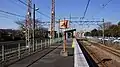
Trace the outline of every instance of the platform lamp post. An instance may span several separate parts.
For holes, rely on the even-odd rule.
[[[33,50],[34,52],[35,42],[35,28],[36,30],[35,25],[36,25],[35,14],[36,11],[40,9],[38,8],[36,8],[34,3],[33,8]]]

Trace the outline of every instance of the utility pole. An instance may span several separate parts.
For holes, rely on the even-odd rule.
[[[59,20],[58,23],[59,21],[58,26],[58,39],[60,36],[60,18]]]
[[[105,38],[104,35],[104,18],[103,21],[103,44],[105,44],[104,39]]]
[[[51,39],[54,38],[55,34],[54,36],[55,26],[55,0],[52,0],[52,4],[51,15],[51,25],[50,23],[51,27],[50,25],[51,29],[50,31]]]
[[[36,10],[35,5],[34,3],[33,8],[33,50],[34,52],[35,42],[35,8]]]
[[[31,0],[27,0],[27,6],[28,4],[27,9],[26,24],[26,47],[28,47],[29,48],[29,52],[30,52],[30,46],[31,48],[30,43],[31,31],[31,23],[32,25],[31,18],[31,4],[32,4]]]

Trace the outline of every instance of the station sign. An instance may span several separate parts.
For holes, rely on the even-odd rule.
[[[69,21],[67,20],[61,20],[60,23],[60,28],[63,29],[69,28]]]

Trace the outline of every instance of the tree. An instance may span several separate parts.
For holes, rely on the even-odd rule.
[[[120,23],[119,21],[118,25],[110,25],[109,27],[109,24],[107,24],[108,28],[107,26],[105,30],[104,28],[104,33],[105,37],[120,37]],[[101,29],[97,30],[98,29],[93,29],[91,32],[91,36],[102,36],[103,31],[102,30],[102,26],[104,25],[100,25]],[[86,33],[88,34],[87,31]]]
[[[120,20],[118,23],[119,27],[120,25]]]
[[[14,22],[19,25],[19,29],[22,31],[25,31],[25,22],[27,21],[23,20],[19,21],[21,20],[17,21]]]
[[[21,20],[14,22],[19,25],[20,30],[25,30],[26,27],[25,26],[26,20]],[[44,29],[46,28],[42,27],[41,23],[42,25],[42,21],[41,21],[37,19],[35,21],[35,27],[36,29],[40,29],[40,28]]]
[[[103,32],[102,30],[97,30],[98,36],[102,36]]]
[[[112,25],[109,29],[110,33],[110,37],[111,36],[117,37],[118,35],[118,31],[119,29],[117,25]]]
[[[113,24],[110,22],[106,22],[102,24],[97,25],[99,26],[99,30],[102,30],[103,29],[103,25],[105,30],[108,29],[109,29],[109,27]]]
[[[83,35],[87,36],[91,36],[91,33],[89,32],[85,32],[85,34]]]
[[[104,34],[106,37],[110,37],[111,35],[111,33],[109,29],[105,30],[104,29]]]
[[[91,32],[91,36],[98,36],[98,30],[97,29],[93,29]]]
[[[35,23],[36,21],[35,28],[35,37],[37,38],[38,36],[38,38],[42,37],[46,37],[48,35],[47,32],[47,28],[42,27],[41,23],[42,25],[42,22],[40,20],[36,19]],[[18,21],[14,22],[19,25],[19,28],[21,32],[25,31],[26,29],[25,22],[27,21],[23,20]],[[32,30],[31,29],[31,31],[32,31]]]

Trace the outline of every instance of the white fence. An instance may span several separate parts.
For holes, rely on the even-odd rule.
[[[43,41],[43,40],[40,41],[36,40],[35,43],[34,47],[33,44],[32,45],[31,43],[29,47],[26,47],[25,42],[21,42],[9,43],[0,43],[1,47],[0,54],[0,64],[5,64],[5,63],[10,61],[14,61],[15,59],[18,60],[25,57],[30,55],[41,50],[43,50],[50,47],[52,44],[59,42],[63,40],[62,38],[57,38],[53,39],[47,39]],[[8,45],[12,45],[10,46],[14,45],[17,47],[11,48],[9,46],[9,49],[8,49]]]

